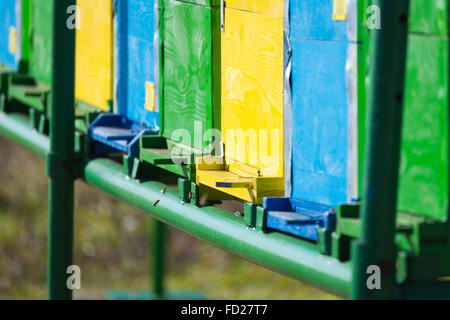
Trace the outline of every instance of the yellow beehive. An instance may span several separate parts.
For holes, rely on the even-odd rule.
[[[260,204],[263,197],[284,195],[284,153],[283,138],[284,134],[283,69],[283,24],[284,0],[254,0],[250,1],[236,0],[229,0],[225,9],[224,30],[222,37],[221,67],[222,71],[221,127],[225,153],[223,158],[215,158],[215,164],[206,164],[209,159],[197,158],[197,183],[211,187],[243,200]]]
[[[77,100],[107,112],[109,107],[109,103],[112,99],[113,67],[112,12],[112,0],[77,0],[77,4],[79,8],[79,29],[76,30],[76,79],[75,94]]]

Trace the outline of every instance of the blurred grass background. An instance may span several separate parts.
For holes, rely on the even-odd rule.
[[[44,169],[44,160],[4,139],[0,137],[0,182],[0,299],[46,299],[47,202],[47,180]],[[123,290],[138,291],[147,290],[149,283],[147,258],[149,217],[123,203],[81,182],[76,183],[75,240],[74,263],[81,268],[81,290],[76,292],[76,297],[84,299],[104,299],[106,290]],[[203,293],[209,299],[337,299],[334,296],[263,268],[214,247],[174,228],[170,228],[168,251],[166,286],[171,291],[195,291]]]

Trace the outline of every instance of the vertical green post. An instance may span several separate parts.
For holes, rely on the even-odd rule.
[[[66,272],[68,267],[72,265],[73,253],[73,221],[74,199],[74,91],[75,53],[75,30],[70,30],[66,23],[69,17],[67,11],[70,6],[75,5],[75,0],[53,0],[53,20],[52,35],[53,39],[52,56],[52,77],[50,119],[50,152],[47,156],[47,173],[49,177],[49,221],[48,244],[48,271],[47,275],[48,299],[72,299],[72,292],[67,286],[66,282],[69,275]],[[40,23],[48,23],[47,20]]]
[[[149,247],[151,251],[149,255],[150,259],[150,264],[151,268],[150,272],[152,277],[152,290],[157,300],[164,299],[165,293],[164,287],[165,263],[165,251],[166,225],[162,222],[158,220],[150,218],[151,228],[150,227],[151,242]]]
[[[409,0],[375,0],[371,3],[381,9],[381,29],[372,31],[372,56],[371,89],[369,96],[369,105],[368,140],[366,146],[366,164],[363,193],[362,214],[362,231],[361,238],[352,245],[352,257],[354,265],[351,299],[393,299],[395,295],[395,273],[396,249],[394,244],[398,179],[403,103],[403,96],[406,59],[407,29]],[[368,269],[371,265],[380,267],[381,275],[381,290],[369,289],[367,283],[370,276],[374,273]]]

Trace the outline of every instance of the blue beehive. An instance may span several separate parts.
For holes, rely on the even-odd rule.
[[[17,70],[19,60],[21,51],[20,46],[20,35],[21,7],[21,1],[11,0],[1,0],[0,3],[0,64],[5,66],[13,70]]]
[[[265,199],[264,206],[268,213],[267,224],[269,228],[279,230],[312,240],[318,240],[318,227],[333,229],[335,225],[335,207],[340,203],[345,203],[357,197],[357,72],[356,68],[357,64],[357,8],[356,1],[310,0],[290,1],[289,41],[291,48],[291,79],[292,93],[288,119],[293,119],[285,126],[291,129],[290,153],[286,160],[286,167],[292,179],[286,189],[291,191],[288,198]],[[339,8],[339,2],[347,7]]]
[[[125,151],[131,156],[138,156],[138,146],[140,136],[158,132],[158,115],[155,100],[155,53],[154,49],[155,11],[155,1],[140,0],[136,1],[116,0],[115,5],[116,19],[115,38],[115,114],[102,114],[90,125],[89,130],[90,137],[109,146],[118,151]]]

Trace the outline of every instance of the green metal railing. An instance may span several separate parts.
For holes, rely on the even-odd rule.
[[[351,273],[351,262],[342,263],[331,257],[323,255],[317,250],[314,244],[286,235],[274,232],[268,234],[248,228],[241,218],[215,207],[205,207],[201,208],[182,203],[176,191],[168,188],[165,196],[161,192],[164,185],[157,181],[149,181],[142,183],[135,180],[127,179],[121,164],[109,159],[96,159],[87,162],[83,168],[83,179],[88,183],[118,198],[164,222],[180,229],[258,264],[341,296],[348,297],[350,293]],[[44,154],[48,149],[48,138],[39,134],[30,127],[23,124],[22,119],[18,120],[0,113],[0,130],[3,134],[4,128],[14,128],[17,122],[23,125],[9,131],[8,138],[24,146],[29,148],[30,144],[24,137],[33,137],[42,141],[39,148],[33,150],[38,154]],[[162,270],[161,265],[153,266],[161,276]],[[159,230],[154,236],[162,240],[165,234],[158,234]],[[60,276],[66,285],[67,274]],[[160,264],[162,260],[152,259],[154,263]],[[154,255],[162,258],[162,251]],[[153,205],[156,200],[161,200],[157,206]],[[161,288],[161,284],[156,284],[157,288]]]
[[[161,192],[163,185],[157,181],[140,182],[126,178],[121,164],[109,159],[88,160],[84,163],[76,163],[74,149],[74,31],[66,28],[66,8],[76,0],[53,0],[55,20],[53,28],[54,46],[50,138],[40,135],[27,124],[27,119],[21,115],[0,113],[0,133],[41,156],[47,156],[47,171],[50,178],[49,195],[49,216],[48,295],[50,299],[70,299],[73,295],[66,285],[66,268],[72,264],[74,183],[76,167],[81,168],[82,178],[88,183],[120,199],[158,219],[154,232],[153,281],[156,293],[162,297],[163,292],[164,228],[162,223],[169,224],[260,265],[344,297],[359,298],[392,298],[396,296],[395,277],[395,247],[394,242],[400,135],[403,100],[402,96],[404,77],[406,45],[406,29],[409,0],[377,0],[373,3],[380,6],[382,14],[382,29],[374,33],[372,91],[370,107],[369,140],[367,144],[367,164],[362,215],[362,236],[353,248],[353,260],[345,263],[320,253],[314,244],[279,233],[265,233],[246,227],[242,219],[215,207],[198,207],[188,204],[182,204],[175,190],[168,189],[164,196]],[[383,278],[383,290],[369,291],[366,286],[366,269],[371,263],[389,267]]]

